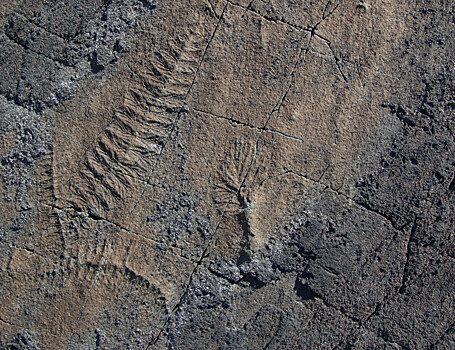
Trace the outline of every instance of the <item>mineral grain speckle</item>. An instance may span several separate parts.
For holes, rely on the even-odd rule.
[[[297,1],[259,0],[60,0],[20,0],[0,3],[0,348],[9,349],[455,349],[455,46],[455,4],[445,0],[404,1],[392,0]]]

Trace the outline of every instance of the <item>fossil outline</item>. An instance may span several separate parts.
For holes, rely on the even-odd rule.
[[[147,183],[156,160],[159,156],[190,88],[197,69],[202,48],[201,34],[189,32],[169,39],[167,50],[153,52],[148,65],[140,67],[135,71],[126,63],[137,81],[125,94],[123,104],[115,112],[112,121],[98,137],[92,147],[87,151],[75,176],[69,182],[71,197],[67,201],[78,210],[86,210],[94,212],[98,217],[104,217],[103,213],[114,209],[128,193],[136,181]]]
[[[253,162],[256,158],[256,150],[257,144],[243,138],[236,138],[232,144],[228,156],[223,164],[218,171],[218,176],[221,181],[215,184],[215,192],[214,199],[215,203],[220,204],[224,214],[235,217],[238,221],[242,228],[244,238],[250,245],[250,240],[255,234],[252,225],[253,217],[257,214],[256,199],[256,187],[247,187],[245,184],[246,177],[250,175]],[[258,167],[253,174],[253,179],[256,177],[260,170]]]

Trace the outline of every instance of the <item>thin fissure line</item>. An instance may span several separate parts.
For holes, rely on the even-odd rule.
[[[184,98],[185,101],[186,99],[190,93],[195,82],[208,50],[211,43],[223,19],[224,14],[227,7],[227,3],[226,3],[218,20],[213,32],[212,33],[209,39],[204,51],[202,55],[195,73],[191,84]]]
[[[53,262],[48,260],[48,258],[41,255],[31,250],[25,248],[19,247],[14,244],[9,244],[10,247],[18,250],[22,250],[27,252],[30,254],[25,260],[21,261],[20,265],[13,271],[10,273],[8,273],[8,277],[14,280],[15,276],[28,261],[34,257],[38,257],[45,260],[48,263],[54,266],[57,266],[57,264]],[[3,290],[8,283],[10,281],[5,280],[1,286],[0,284],[0,290]]]
[[[449,332],[450,331],[455,327],[455,322],[451,324],[450,324],[445,331],[443,331],[439,338],[432,344],[431,344],[429,348],[430,350],[434,349],[435,346],[438,345]]]
[[[182,304],[183,300],[187,294],[192,282],[194,274],[195,274],[197,269],[202,263],[207,253],[214,243],[216,234],[220,226],[227,211],[227,207],[232,203],[232,199],[234,196],[233,194],[231,199],[226,203],[220,218],[216,227],[211,237],[208,241],[200,257],[196,263],[188,279],[188,282],[184,291],[179,299],[178,303],[175,305],[166,319],[163,324],[154,340],[153,338],[145,349],[147,350],[156,343],[159,339],[166,326],[169,322],[171,318]]]
[[[185,94],[182,106],[181,106],[176,118],[172,125],[171,129],[163,143],[163,145],[153,167],[151,171],[146,177],[150,178],[154,172],[159,161],[160,160],[165,148],[171,137],[178,123],[181,118],[182,113],[187,110],[185,102],[189,95],[194,85],[199,72],[209,47],[221,22],[223,18],[224,13],[227,7],[227,3],[226,3],[219,18],[215,27],[209,39],[199,62],[198,66],[196,70],[191,84],[186,94]],[[140,201],[145,193],[146,189],[150,185],[146,184],[143,189],[139,197],[134,205],[126,217],[127,219],[134,212]],[[149,180],[146,181],[149,183]]]
[[[266,16],[252,9],[251,6],[254,1],[254,0],[250,2],[250,4],[246,7],[239,4],[234,3],[230,0],[226,0],[226,2],[233,6],[241,8],[258,16],[264,19],[269,22],[275,23],[280,23],[288,26],[298,31],[312,32],[310,27],[304,27],[285,21],[282,19],[276,19],[269,17]]]
[[[256,141],[255,151],[254,151],[250,161],[248,167],[236,193],[236,197],[238,195],[248,176],[251,169],[253,163],[257,155],[258,151],[258,145],[264,128],[266,128],[268,121],[275,110],[277,105],[282,103],[283,99],[282,96],[273,109],[270,113],[264,126],[261,130]],[[290,75],[290,80],[287,84],[291,84],[292,79],[295,68],[300,60],[302,51],[302,49],[298,56]],[[214,233],[210,241],[216,240],[216,234],[223,218],[226,212],[224,212],[218,223]],[[205,256],[201,255],[201,262]],[[211,242],[209,242],[209,247]],[[289,90],[289,87],[286,89]],[[310,40],[311,42],[311,37]]]
[[[237,192],[237,195],[245,182],[254,161],[258,153],[258,148],[262,133],[265,129],[271,117],[275,111],[279,111],[284,100],[292,85],[292,81],[294,76],[294,72],[301,58],[302,50],[299,54],[298,59],[291,72],[291,77],[288,86],[286,90],[268,116],[263,128],[260,129],[260,133],[256,141],[255,151],[251,158],[248,168],[244,176]],[[196,266],[191,273],[187,287],[179,302],[172,311],[172,315],[177,310],[186,294],[190,285],[194,274],[204,259],[208,250],[216,240],[216,235],[226,212],[226,208],[228,204],[226,204],[225,208],[212,236],[202,254]],[[228,3],[232,3],[228,0],[223,9],[222,13],[213,33],[210,38],[197,69],[189,90],[185,96],[185,101],[194,84],[204,58],[210,44],[221,21]],[[165,146],[170,138],[176,126],[180,119],[184,106],[182,106],[160,153],[158,159],[160,159]],[[156,343],[170,319],[171,315],[170,315],[164,323],[163,326],[155,339],[148,344],[147,348]],[[129,216],[132,214],[143,195],[147,186],[145,185],[141,195],[136,203],[128,215]],[[104,258],[103,265],[107,261],[115,241],[114,239],[113,241],[105,259]],[[99,269],[89,294],[90,295],[101,271]],[[308,43],[308,45],[310,44],[313,33],[313,31]],[[89,297],[88,297],[84,305],[84,310]],[[305,53],[309,50],[307,46]],[[250,12],[252,10],[247,8]],[[82,315],[83,309],[81,312],[81,317]]]
[[[265,350],[269,349],[269,347],[272,343],[278,336],[281,330],[281,328],[283,324],[283,315],[281,315],[277,329],[272,336],[269,341],[265,344],[264,349]]]
[[[9,322],[0,317],[0,322],[1,322],[10,326],[24,328],[22,327],[21,327],[14,323]]]
[[[86,218],[92,221],[103,221],[114,226],[116,228],[129,234],[139,237],[144,238],[144,239],[154,243],[159,243],[159,242],[142,234],[136,232],[126,228],[119,224],[104,217],[94,218],[89,215],[85,215],[85,213],[78,211],[71,207],[67,208],[61,208],[56,206],[52,206],[44,203],[42,203],[42,205],[56,210],[58,212],[64,212],[68,214],[73,218],[77,218],[77,214],[71,213],[70,209],[71,210],[75,210],[74,211],[79,214],[82,214],[84,218]]]
[[[326,14],[327,9],[331,2],[331,0],[328,0],[324,8],[323,13],[319,21],[315,24],[311,30],[315,33],[317,29],[317,27],[321,24],[336,11],[339,6],[343,0],[338,1],[338,2],[334,8]]]
[[[328,0],[328,1],[325,7],[322,15],[321,20],[318,24],[322,23],[325,20],[333,14],[337,9],[340,5],[343,0],[338,1],[338,2],[333,9],[326,14],[327,9],[330,4],[331,4],[331,0]]]
[[[233,194],[230,200],[226,204],[224,208],[220,218],[211,237],[208,241],[206,246],[201,254],[201,255],[190,275],[188,281],[187,285],[184,291],[180,297],[179,302],[175,305],[170,314],[165,321],[159,331],[155,339],[152,339],[146,348],[147,350],[156,343],[159,339],[166,326],[169,322],[171,318],[182,304],[183,300],[188,293],[189,287],[190,287],[195,273],[198,268],[202,263],[207,253],[212,246],[212,245],[216,243],[217,233],[226,214],[228,206],[232,203],[232,198],[235,198],[238,194],[245,180],[254,159],[254,156],[250,163],[246,173],[235,195]],[[216,27],[212,35],[212,39],[222,19],[227,6],[231,2],[227,1],[224,7],[221,15]],[[193,80],[193,84],[190,86],[193,86],[194,82]],[[201,62],[202,65],[202,59]]]
[[[190,87],[184,96],[182,105],[177,113],[177,114],[169,132],[164,142],[154,166],[155,167],[157,162],[162,154],[163,150],[180,118],[181,113],[185,106],[185,101],[189,94],[193,86],[203,60],[207,51],[209,45],[212,40],[216,30],[218,27],[221,20],[221,16],[218,21],[214,31],[211,36],[202,56],[195,73]],[[86,147],[81,157],[77,163],[77,165],[73,173],[74,175],[79,170],[88,152],[93,146],[93,144]],[[108,124],[99,132],[95,138],[96,141],[116,120],[115,111],[113,116]],[[132,74],[137,76],[138,75],[129,65],[125,60],[124,65],[130,70]],[[139,198],[141,198],[145,192],[144,188]],[[70,182],[71,178],[65,182],[65,186]],[[170,114],[171,116],[176,112],[171,112]],[[223,14],[226,7],[226,5],[223,9]],[[133,206],[136,207],[137,203]],[[144,186],[147,187],[147,184]]]
[[[249,8],[250,10],[253,3],[255,0],[251,0],[247,6],[246,9],[248,10]]]
[[[111,243],[108,251],[105,257],[102,261],[94,278],[94,280],[90,289],[88,295],[80,312],[79,320],[82,318],[85,308],[89,300],[97,282],[102,269],[110,255],[116,242],[115,236]],[[210,45],[220,24],[227,6],[227,3],[226,3],[221,14],[212,34],[209,39],[201,58],[191,84],[184,98],[186,100],[194,84],[198,74],[203,61]],[[177,125],[180,119],[181,114],[185,108],[185,102],[184,102],[180,109],[169,133],[161,148],[160,153],[151,172],[149,173],[148,178],[154,172],[157,164],[160,159],[164,149]],[[148,186],[147,183],[143,188],[142,192],[138,199],[133,207],[127,215],[126,218],[130,217],[136,208],[139,202],[143,196]],[[70,342],[75,332],[75,326],[72,331],[71,335],[68,339],[68,342]],[[114,232],[109,236],[111,237],[118,232]],[[161,334],[162,330],[158,333]],[[165,327],[165,324],[162,326]],[[158,338],[155,340],[155,343]]]
[[[20,247],[15,244],[9,243],[7,244],[13,249],[25,251],[34,256],[37,257],[41,258],[48,262],[49,262],[53,265],[56,265],[53,262],[48,260],[48,257],[45,256],[36,252],[35,251],[24,247]],[[22,264],[16,269],[15,273],[16,272],[21,268],[23,264]]]
[[[295,72],[300,61],[304,60],[309,49],[313,35],[313,31],[310,35],[308,42],[305,49],[301,48],[296,61],[290,73],[289,79],[287,83],[287,88],[283,91],[282,95],[277,102],[275,106],[269,114],[262,129],[266,129],[269,122],[274,112],[280,113],[279,112],[284,101],[293,84],[293,81],[295,76]],[[258,143],[260,138],[262,133],[258,136]]]
[[[72,43],[72,40],[69,40],[57,33],[54,33],[54,32],[47,29],[45,27],[38,24],[23,14],[19,12],[14,12],[15,15],[26,21],[32,25],[40,29],[49,34],[57,37],[61,39],[67,43]]]
[[[211,0],[207,0],[215,16],[215,17],[219,18],[219,16],[216,11],[213,5]]]
[[[74,67],[63,60],[57,58],[53,58],[47,55],[46,54],[35,50],[30,47],[28,47],[24,44],[14,38],[6,33],[5,32],[5,36],[11,41],[20,46],[25,50],[29,50],[31,52],[35,53],[36,55],[44,57],[53,62],[59,64],[63,65],[65,67]]]
[[[266,128],[261,128],[251,124],[246,123],[227,117],[219,115],[213,114],[213,113],[194,108],[194,111],[204,114],[212,118],[217,119],[222,119],[227,121],[231,123],[232,124],[238,124],[242,126],[251,128],[259,131],[263,130],[267,132],[275,133],[287,138],[293,139],[293,140],[301,142],[304,142],[304,140],[300,138],[286,134],[280,131],[274,129]]]
[[[346,76],[342,70],[340,65],[339,60],[335,54],[332,44],[330,40],[316,33],[314,35],[325,42],[325,43],[329,48],[334,59],[337,67],[341,75],[346,83],[349,83],[349,81]]]
[[[335,53],[331,44],[331,43],[326,42],[330,50],[331,51],[335,61],[335,63],[343,79],[346,83],[349,83],[349,81],[348,79],[341,68],[339,60],[335,54]]]
[[[44,234],[41,234],[41,236],[34,245],[33,250],[21,247],[19,247],[14,244],[9,244],[11,248],[13,248],[26,251],[30,253],[31,254],[26,260],[21,262],[21,263],[14,272],[14,274],[18,272],[24,265],[24,264],[32,258],[32,256],[37,257],[39,257],[43,259],[48,263],[52,265],[56,266],[56,263],[45,256],[40,254],[35,251],[39,248],[45,236]],[[37,202],[45,207],[52,208],[52,206],[47,204],[40,201]],[[0,290],[3,289],[7,282],[6,281],[0,286]],[[55,193],[53,196],[55,200],[55,195]],[[53,200],[54,203],[56,201],[54,200]]]
[[[159,339],[166,326],[169,322],[171,318],[182,304],[183,300],[188,293],[189,288],[192,282],[193,277],[196,272],[198,268],[202,263],[205,258],[208,251],[217,241],[217,234],[227,210],[228,205],[231,203],[232,198],[226,204],[224,208],[223,212],[217,224],[213,234],[209,240],[189,278],[187,286],[181,296],[178,303],[175,306],[163,325],[155,339],[150,342],[146,349],[148,349],[155,344]],[[264,130],[260,129],[260,133],[256,141],[255,150],[252,156],[247,169],[243,178],[237,190],[236,194],[231,197],[234,198],[239,194],[242,187],[243,186],[250,171],[253,163],[257,155],[259,141]],[[270,113],[264,126],[265,129],[268,121],[275,110],[278,104],[282,103],[283,97],[281,97],[273,109]],[[291,73],[291,78],[293,75],[294,70],[301,58],[302,49],[298,56],[295,64]],[[229,2],[227,1],[223,11],[224,14],[224,10]],[[290,84],[293,78],[287,83]],[[290,86],[286,89],[289,90]]]
[[[323,173],[318,180],[313,179],[305,175],[299,173],[292,170],[289,170],[277,176],[282,176],[288,174],[292,174],[296,176],[301,177],[308,181],[312,182],[315,184],[320,184],[324,186],[324,190],[329,190],[338,195],[342,197],[346,200],[351,201],[357,205],[360,208],[381,217],[381,218],[386,220],[395,230],[399,231],[403,231],[411,222],[407,222],[403,225],[401,227],[397,227],[397,226],[392,219],[383,214],[378,211],[374,210],[368,206],[358,202],[354,199],[336,189],[332,188],[331,186],[324,183],[321,180],[326,171],[330,167],[330,163],[326,168]]]

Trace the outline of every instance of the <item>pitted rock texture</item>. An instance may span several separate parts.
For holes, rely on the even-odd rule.
[[[455,340],[455,4],[446,0],[403,1],[391,0],[287,1],[265,0],[91,0],[47,1],[17,0],[0,3],[0,169],[0,347],[10,349],[453,349]]]

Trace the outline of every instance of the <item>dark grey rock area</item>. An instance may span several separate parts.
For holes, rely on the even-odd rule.
[[[156,0],[76,0],[42,1],[16,0],[0,6],[0,349],[455,349],[455,3],[446,0],[400,1]]]

